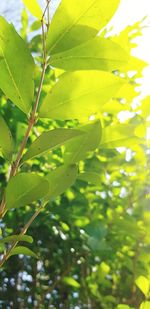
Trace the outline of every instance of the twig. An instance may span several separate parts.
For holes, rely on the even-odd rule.
[[[14,176],[17,172],[19,167],[23,152],[27,143],[30,133],[36,121],[36,115],[38,107],[44,79],[47,65],[46,45],[45,42],[44,21],[44,17],[46,13],[46,11],[49,5],[50,1],[48,1],[46,8],[44,11],[41,21],[42,27],[42,34],[43,54],[43,65],[41,77],[35,102],[35,103],[32,110],[30,118],[29,117],[28,127],[22,142],[16,159],[14,163],[12,164],[9,179]],[[25,234],[32,223],[44,207],[45,203],[39,207],[26,224],[19,235],[21,236]],[[2,266],[9,257],[13,249],[17,246],[18,242],[19,241],[16,241],[12,243],[12,244],[5,254],[0,262],[0,267]],[[5,199],[5,195],[4,193],[2,200],[0,208],[0,215],[2,218],[5,213],[6,204]]]
[[[18,236],[22,236],[25,235],[28,229],[35,219],[39,214],[43,208],[44,208],[45,204],[43,206],[42,204],[32,216],[25,226],[24,227],[21,232]],[[0,267],[2,267],[5,262],[6,262],[10,255],[12,251],[17,245],[19,241],[15,241],[15,243],[14,241],[8,250],[7,250],[6,254],[5,254],[0,262]]]
[[[48,0],[47,3],[46,7],[44,11],[41,19],[42,29],[42,35],[43,55],[43,65],[41,77],[40,81],[36,98],[35,103],[32,110],[29,120],[27,130],[21,144],[17,157],[15,161],[12,165],[11,167],[9,179],[14,176],[17,173],[21,159],[31,131],[36,121],[36,115],[38,107],[44,79],[47,66],[46,44],[45,41],[44,23],[44,19],[45,15],[50,3],[50,0]],[[0,218],[4,217],[6,205],[5,199],[5,195],[4,193],[0,207]]]
[[[48,7],[47,10],[47,23],[48,21],[47,26],[47,30],[49,30],[50,22],[50,8],[49,4],[51,0],[49,1],[50,0],[46,0],[47,2]]]

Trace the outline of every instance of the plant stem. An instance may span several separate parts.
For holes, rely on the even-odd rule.
[[[26,224],[19,235],[20,236],[21,236],[25,235],[28,229],[35,219],[39,214],[44,207],[46,205],[44,204],[40,206],[37,210],[32,216],[28,222]],[[10,255],[13,249],[15,248],[19,241],[15,241],[15,243],[14,241],[8,250],[7,250],[6,254],[5,254],[0,262],[0,267],[2,267],[5,262],[6,262]]]
[[[28,126],[24,137],[21,144],[17,157],[15,161],[12,165],[10,171],[9,179],[14,176],[15,176],[18,170],[21,159],[29,137],[31,131],[36,121],[36,115],[38,107],[44,79],[47,66],[46,44],[45,41],[44,21],[44,17],[49,6],[50,2],[50,0],[48,0],[47,3],[47,4],[41,19],[42,31],[42,35],[43,55],[43,65],[41,77],[40,81],[36,98],[35,103],[32,110],[28,123]],[[1,204],[0,207],[0,218],[2,218],[5,214],[6,203],[5,200],[5,193],[2,198]]]

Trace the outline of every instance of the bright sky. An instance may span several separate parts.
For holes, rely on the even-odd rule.
[[[150,64],[150,0],[121,0],[121,3],[119,8],[116,14],[112,20],[111,23],[115,27],[115,31],[117,32],[125,28],[126,26],[131,25],[147,16],[147,20],[143,23],[148,26],[147,27],[143,29],[143,36],[137,39],[138,47],[133,51],[133,55],[134,55],[144,60]],[[144,76],[141,82],[142,82],[142,96],[150,95],[150,65],[145,69],[144,70]]]

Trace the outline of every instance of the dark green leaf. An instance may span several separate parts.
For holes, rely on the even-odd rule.
[[[46,195],[46,199],[49,199],[58,196],[64,192],[66,191],[66,189],[73,185],[77,177],[78,169],[76,165],[74,164],[75,165],[68,166],[64,165],[57,168],[49,173],[46,177],[46,179],[49,183],[49,191],[47,197]]]
[[[11,251],[10,256],[17,255],[21,255],[19,254],[30,256],[36,258],[38,258],[36,254],[34,252],[27,248],[23,246],[19,246],[15,248]]]
[[[24,241],[30,243],[34,242],[33,241],[33,238],[31,236],[25,235],[10,235],[12,236],[8,236],[2,239],[0,239],[0,243],[8,243],[16,241]]]
[[[99,174],[95,172],[82,172],[84,173],[80,173],[78,177],[78,179],[80,179],[86,182],[89,182],[95,185],[100,186],[101,183],[101,179],[100,174]]]
[[[41,136],[38,137],[29,148],[25,155],[24,154],[22,162],[27,161],[25,160],[31,159],[39,155],[41,155],[48,151],[52,150],[66,143],[67,141],[84,134],[84,132],[82,131],[77,130],[73,129],[58,128],[47,132],[42,133]]]
[[[6,189],[6,204],[8,209],[12,208],[16,208],[27,205],[31,203],[44,197],[48,192],[49,188],[49,184],[47,180],[40,176],[36,174],[30,173],[20,173],[13,177],[8,184],[8,185]]]
[[[9,160],[9,161],[11,160],[14,148],[14,146],[12,136],[10,131],[6,123],[2,117],[0,115],[0,148],[5,158]]]

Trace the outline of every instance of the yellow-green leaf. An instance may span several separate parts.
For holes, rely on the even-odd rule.
[[[50,52],[52,54],[72,48],[96,36],[100,29],[106,25],[111,18],[115,12],[119,4],[120,0],[88,0],[84,1],[78,0],[62,0],[53,18],[49,29],[47,41],[47,48]]]
[[[89,117],[99,112],[104,104],[112,98],[119,89],[125,82],[123,79],[119,78],[108,72],[100,71],[79,71],[67,73],[61,75],[59,80],[54,86],[46,97],[41,107],[39,115],[41,118],[62,119],[78,119],[82,121],[88,120]]]
[[[142,116],[145,117],[149,117],[150,115],[150,96],[145,97],[142,101],[142,105],[137,109],[140,109],[142,112]]]
[[[101,37],[97,37],[84,43],[76,47],[66,51],[53,55],[50,59],[50,65],[63,69],[67,71],[82,70],[98,70],[111,71],[119,69],[126,64],[128,60],[128,56],[126,52],[120,46],[109,39],[99,38]]]
[[[146,297],[147,297],[150,291],[150,282],[147,278],[143,276],[139,276],[136,280],[135,282],[137,286],[142,292]]]
[[[11,160],[14,148],[14,145],[11,133],[6,123],[2,117],[0,115],[0,148],[2,152],[2,153],[6,159],[10,161]]]
[[[63,282],[70,286],[74,287],[75,288],[80,288],[80,284],[74,279],[71,277],[64,277],[63,280]]]
[[[117,306],[117,309],[131,309],[129,308],[133,309],[127,305],[123,304],[121,304]]]
[[[118,124],[116,125],[108,126],[104,128],[103,127],[102,133],[101,148],[106,148],[125,147],[129,147],[133,145],[133,144],[137,144],[143,141],[136,135],[135,129],[136,131],[136,126],[131,124]]]
[[[140,309],[150,309],[150,301],[144,301],[146,302],[142,302],[140,306]]]
[[[42,10],[37,0],[22,0],[26,7],[30,12],[30,13],[38,19],[41,19],[42,18],[42,14],[43,14]]]
[[[2,17],[0,17],[0,56],[1,60],[0,63],[0,87],[6,96],[25,113],[28,114],[31,108],[34,92],[34,83],[33,79],[34,75],[34,62],[32,57],[25,43],[21,37],[17,33],[12,25],[6,22],[6,20]]]

